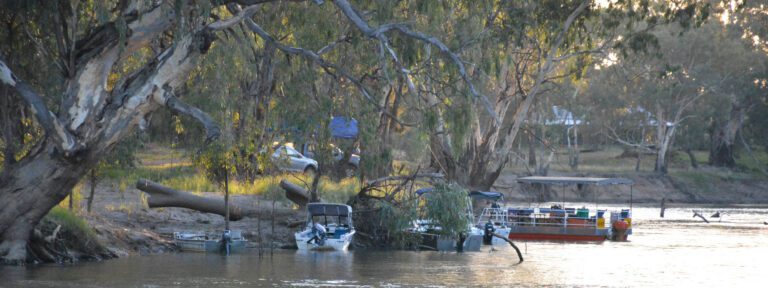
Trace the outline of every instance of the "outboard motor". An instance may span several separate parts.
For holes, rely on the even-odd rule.
[[[231,238],[231,231],[229,230],[224,230],[221,241],[222,249],[226,254],[227,255],[231,254],[230,253]]]
[[[493,227],[493,223],[489,220],[484,226],[484,231],[483,240],[484,244],[489,245],[493,244],[492,243],[493,233],[495,232],[495,228]]]
[[[322,224],[318,223],[314,223],[313,227],[312,225],[312,230],[313,236],[309,241],[308,239],[307,243],[311,243],[314,239],[315,244],[319,246],[325,245],[324,244],[326,237],[327,230],[326,229]]]

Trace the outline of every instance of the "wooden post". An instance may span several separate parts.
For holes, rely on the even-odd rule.
[[[229,174],[228,168],[225,172],[225,184],[224,182],[225,190],[224,202],[225,218],[225,230],[229,230],[230,228],[230,222],[229,199],[228,178],[228,172]]]
[[[87,207],[87,212],[90,213],[92,209],[92,205],[95,193],[95,188],[97,180],[95,172],[95,168],[90,170],[90,176],[90,194],[88,198]]]
[[[660,218],[664,218],[666,206],[665,207],[666,198],[662,198],[660,212]]]

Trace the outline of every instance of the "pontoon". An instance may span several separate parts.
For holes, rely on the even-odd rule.
[[[554,185],[562,186],[571,185],[592,185],[599,186],[622,185],[630,185],[630,208],[610,211],[598,208],[596,198],[593,193],[595,208],[591,210],[587,207],[575,208],[569,208],[562,205],[554,205],[547,208],[541,207],[507,208],[510,230],[508,235],[509,239],[532,240],[578,241],[601,241],[618,235],[620,239],[625,240],[627,235],[632,235],[631,219],[632,215],[632,180],[621,178],[564,177],[551,177],[534,176],[519,178],[517,182],[527,184]],[[605,216],[609,217],[607,222]]]

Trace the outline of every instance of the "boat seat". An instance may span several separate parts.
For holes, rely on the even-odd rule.
[[[348,231],[348,229],[341,228],[337,228],[334,232],[334,237],[337,238],[341,237],[341,235],[346,234]]]

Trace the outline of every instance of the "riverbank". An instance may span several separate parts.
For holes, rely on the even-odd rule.
[[[757,165],[765,166],[768,161],[768,153],[761,151],[755,154],[758,158],[740,157],[733,169],[713,167],[706,165],[708,161],[708,151],[692,151],[697,163],[695,168],[686,153],[670,153],[667,175],[654,172],[655,155],[651,154],[629,155],[621,146],[607,146],[579,153],[579,164],[576,170],[570,168],[568,154],[556,154],[548,165],[548,176],[609,177],[619,177],[632,179],[636,183],[630,187],[625,185],[602,187],[597,188],[593,187],[552,187],[547,191],[542,192],[525,189],[516,183],[516,177],[530,175],[531,168],[527,166],[527,162],[517,159],[511,162],[495,183],[494,188],[505,193],[507,200],[522,202],[530,202],[536,199],[547,201],[592,201],[593,197],[602,202],[609,203],[626,203],[631,199],[636,203],[658,203],[663,199],[678,203],[713,204],[746,204],[755,203],[768,204],[768,175],[763,174]]]
[[[768,254],[768,226],[758,223],[768,220],[768,208],[733,208],[709,207],[706,214],[721,210],[725,216],[708,224],[691,217],[691,210],[705,209],[699,206],[669,209],[665,218],[659,218],[658,208],[641,205],[634,209],[634,232],[627,242],[579,243],[517,242],[525,257],[525,263],[517,264],[515,251],[507,245],[496,245],[493,250],[486,246],[479,252],[453,253],[425,251],[384,251],[376,250],[320,253],[284,250],[261,256],[254,249],[229,257],[200,253],[178,253],[132,257],[62,268],[58,265],[40,265],[34,268],[16,267],[0,267],[1,287],[291,287],[501,287],[575,286],[580,287],[652,287],[673,285],[687,287],[730,287],[753,286],[764,281],[765,265],[760,261],[755,261],[756,256]],[[581,203],[566,203],[573,207]],[[606,208],[619,207],[609,204]]]
[[[712,172],[704,169],[700,171],[690,171],[676,172],[666,175],[650,172],[616,173],[550,173],[549,176],[610,177],[618,177],[632,179],[635,184],[631,186],[627,185],[607,186],[602,187],[552,186],[544,191],[523,187],[516,182],[518,176],[513,174],[503,174],[495,184],[494,189],[504,193],[507,201],[523,202],[552,201],[562,201],[575,202],[596,200],[605,203],[625,203],[631,200],[635,203],[658,203],[664,199],[671,202],[702,204],[768,204],[768,180],[753,178],[740,178],[739,174],[731,175],[725,174],[721,171]]]
[[[224,217],[181,208],[149,209],[146,204],[146,194],[133,187],[136,178],[144,177],[159,181],[177,189],[191,191],[204,197],[221,197],[221,193],[201,192],[219,189],[199,174],[182,151],[155,146],[150,146],[139,154],[140,162],[136,168],[125,170],[105,170],[97,186],[91,213],[86,212],[88,186],[86,181],[80,186],[74,213],[80,215],[93,228],[98,239],[115,257],[175,252],[172,236],[175,231],[221,231],[224,226]],[[653,206],[666,199],[668,205],[691,203],[712,205],[751,204],[768,203],[768,179],[754,174],[707,167],[692,169],[679,161],[674,162],[668,175],[649,172],[635,172],[632,159],[620,158],[621,150],[608,150],[583,154],[579,172],[568,172],[567,166],[554,161],[549,176],[562,176],[623,177],[632,179],[636,184],[630,186],[592,187],[552,187],[544,192],[525,189],[516,183],[516,178],[528,174],[520,166],[510,165],[495,183],[494,189],[504,193],[509,206],[545,201],[590,202],[594,199],[601,203],[627,203],[631,198],[634,203],[648,203]],[[282,190],[277,185],[278,179],[286,177],[294,182],[303,180],[293,175],[281,175],[263,179],[251,185],[239,187],[232,199],[237,205],[269,211],[259,218],[247,218],[231,223],[232,229],[242,230],[253,246],[267,249],[294,247],[293,233],[306,217],[303,210],[297,209],[284,198]],[[342,202],[356,191],[356,179],[336,183],[324,183],[327,193],[323,197],[334,202]]]

